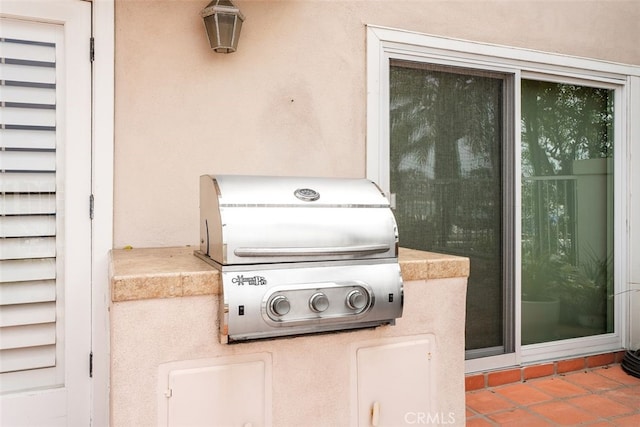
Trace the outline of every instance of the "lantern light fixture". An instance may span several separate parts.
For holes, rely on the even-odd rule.
[[[211,48],[216,52],[221,53],[231,53],[236,52],[242,24],[245,18],[238,8],[229,0],[213,0],[202,10],[201,14],[203,18],[207,34]]]

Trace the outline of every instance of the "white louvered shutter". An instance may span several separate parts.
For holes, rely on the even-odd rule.
[[[0,150],[0,385],[0,391],[8,391],[31,386],[50,385],[56,381],[55,369],[61,348],[62,328],[56,322],[60,308],[58,284],[57,234],[60,205],[57,195],[56,116],[56,44],[48,41],[39,42],[0,38]],[[24,373],[17,378],[15,373]]]

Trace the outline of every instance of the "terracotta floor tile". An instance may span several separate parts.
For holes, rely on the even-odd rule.
[[[477,417],[470,419],[466,420],[466,427],[476,427],[495,426],[492,423],[484,419],[479,417]]]
[[[568,374],[564,376],[565,380],[591,391],[603,391],[612,390],[621,387],[622,384],[609,378],[597,374],[592,371],[580,372]]]
[[[620,365],[616,365],[604,368],[595,370],[593,372],[599,375],[604,376],[625,385],[640,385],[640,379],[632,376],[623,371]]]
[[[554,401],[528,407],[530,410],[536,413],[540,414],[552,421],[561,425],[575,425],[591,421],[596,421],[598,417],[590,413],[562,401]]]
[[[600,417],[604,418],[616,416],[633,413],[635,409],[612,400],[603,396],[594,394],[571,398],[567,400],[567,402]]]
[[[543,419],[539,416],[527,411],[523,409],[516,409],[498,413],[489,416],[490,419],[503,427],[525,427],[552,426],[553,424]]]
[[[617,426],[625,426],[636,427],[640,426],[640,414],[635,414],[635,415],[623,417],[621,418],[617,418],[611,421]]]
[[[548,378],[536,380],[532,380],[529,384],[537,389],[555,397],[569,397],[587,394],[589,391],[577,385],[571,383],[559,377],[551,377],[553,378]]]
[[[489,390],[481,390],[483,391],[468,392],[466,396],[466,405],[471,409],[481,414],[490,414],[495,412],[512,408],[514,405],[503,398],[499,395]]]
[[[634,408],[640,408],[640,387],[625,387],[603,393],[602,395],[624,405]]]
[[[495,389],[495,392],[521,405],[529,405],[544,402],[553,399],[552,396],[533,387],[528,383],[520,383],[516,384],[510,385]]]

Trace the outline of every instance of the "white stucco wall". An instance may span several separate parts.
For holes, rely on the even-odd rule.
[[[635,64],[640,64],[639,28],[640,2],[608,1],[334,1],[305,0],[289,1],[235,1],[246,16],[237,53],[228,55],[216,54],[209,49],[199,12],[209,1],[180,0],[164,1],[116,0],[116,51],[114,247],[129,245],[139,247],[196,244],[198,237],[198,176],[207,173],[234,173],[362,177],[365,173],[366,112],[365,49],[365,24],[394,27],[433,34]]]

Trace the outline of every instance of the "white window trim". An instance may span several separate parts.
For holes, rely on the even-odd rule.
[[[522,75],[535,78],[551,78],[555,81],[563,81],[614,88],[616,92],[616,127],[615,144],[614,235],[622,238],[615,239],[615,253],[624,255],[615,257],[616,296],[615,333],[586,338],[520,347],[520,299],[519,266],[516,264],[516,348],[514,353],[466,361],[467,373],[506,366],[534,363],[544,360],[575,356],[578,342],[581,354],[593,354],[620,349],[632,342],[640,342],[640,330],[630,330],[629,291],[633,285],[629,282],[629,233],[628,221],[630,217],[628,200],[630,181],[628,161],[631,147],[630,141],[640,135],[640,124],[629,119],[640,111],[640,67],[583,58],[435,36],[377,26],[367,26],[367,124],[366,177],[375,181],[388,194],[390,189],[389,174],[389,60],[393,58],[500,71],[513,74],[515,78],[515,157],[520,158],[520,79]],[[515,180],[516,195],[515,235],[520,236],[520,162],[516,161]],[[520,259],[520,247],[516,244],[516,260]]]

